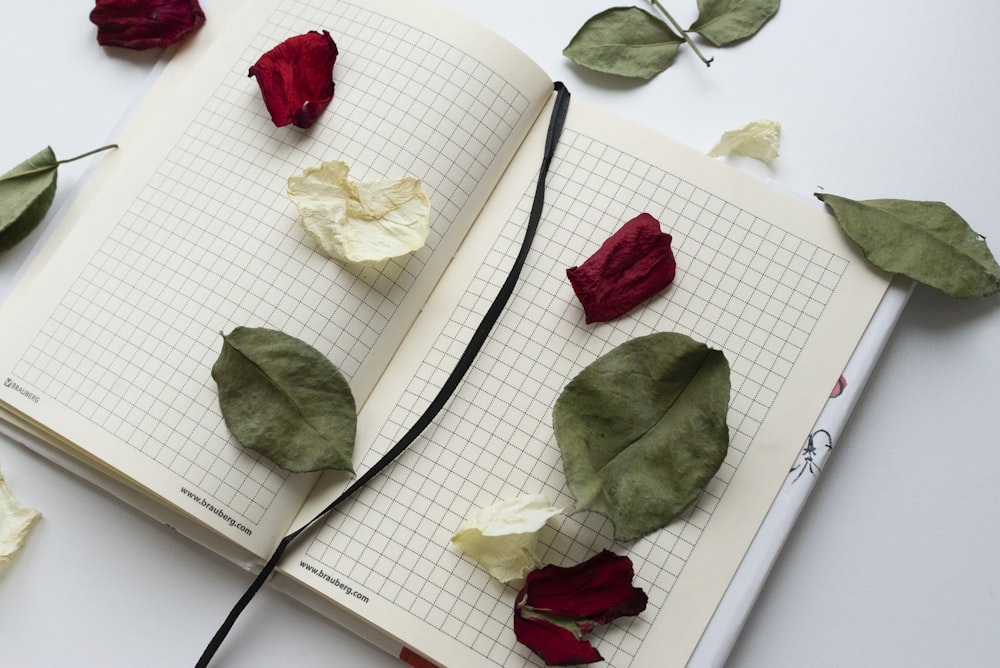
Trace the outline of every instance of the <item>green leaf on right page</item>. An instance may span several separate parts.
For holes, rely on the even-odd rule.
[[[57,176],[57,164],[55,155],[51,147],[47,147],[0,176],[0,251],[7,250],[26,237],[42,220],[52,204],[56,192]]]
[[[698,0],[699,16],[689,29],[689,31],[698,33],[717,47],[723,47],[748,38],[756,34],[767,21],[778,11],[780,0]]]
[[[964,219],[945,203],[889,199],[858,201],[830,194],[817,193],[816,197],[829,206],[842,229],[861,249],[866,258],[875,266],[888,272],[902,274],[912,279],[936,288],[954,297],[965,298],[989,296],[1000,291],[1000,268],[981,235],[973,231]]]
[[[562,53],[577,64],[596,71],[622,76],[649,79],[666,69],[672,64],[684,39],[676,34],[664,23],[650,14],[636,7],[619,7],[606,10],[590,18],[579,30]]]
[[[356,433],[356,404],[347,382],[339,370],[315,348],[292,336],[271,329],[238,327],[224,336],[223,349],[211,372],[218,386],[220,407],[227,426],[240,444],[263,454],[279,466],[294,473],[331,469],[352,471],[352,457]]]
[[[592,510],[607,516],[613,523],[615,540],[635,540],[670,523],[692,503],[720,467],[728,452],[729,434],[726,420],[730,395],[730,368],[724,354],[679,333],[657,333],[628,341],[591,363],[569,382],[557,400],[553,412],[553,429],[561,452],[568,485],[577,502],[576,510]]]

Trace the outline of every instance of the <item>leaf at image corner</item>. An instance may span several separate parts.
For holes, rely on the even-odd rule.
[[[562,53],[576,64],[595,71],[627,77],[649,79],[667,69],[674,62],[679,46],[685,41],[664,23],[650,14],[636,7],[620,7],[607,10],[592,17],[582,26]]]
[[[28,235],[42,220],[52,204],[56,192],[57,178],[57,163],[55,155],[51,147],[47,147],[0,176],[0,251],[8,250]],[[23,174],[29,171],[34,173]]]
[[[553,429],[561,453],[568,486],[577,501],[576,510],[593,510],[613,520],[615,540],[635,540],[670,523],[693,501],[718,470],[727,455],[729,440],[727,417],[730,392],[730,369],[724,354],[679,333],[663,332],[629,340],[587,366],[564,389],[553,408]]]
[[[912,279],[938,289],[953,297],[966,298],[989,296],[1000,292],[1000,268],[982,236],[973,231],[966,221],[945,203],[894,199],[881,199],[858,201],[834,195],[817,193],[816,197],[829,206],[842,229],[861,249],[866,258],[875,266],[887,272],[902,274]]]
[[[692,32],[697,32],[714,45],[718,47],[727,46],[755,35],[767,21],[771,19],[779,9],[780,0],[698,0],[699,16],[689,29]]]
[[[293,472],[305,472],[332,469],[352,471],[352,458],[356,432],[356,404],[346,379],[336,367],[316,349],[295,337],[271,329],[238,327],[224,336],[223,349],[211,372],[218,386],[220,407],[226,423],[235,438],[244,446],[261,453],[283,468]]]

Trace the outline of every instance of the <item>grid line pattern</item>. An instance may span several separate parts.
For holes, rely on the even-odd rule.
[[[482,62],[414,28],[351,3],[284,2],[235,62],[78,278],[13,371],[27,385],[81,415],[251,523],[258,523],[287,480],[287,474],[234,444],[222,420],[209,371],[221,347],[217,331],[238,325],[269,326],[305,340],[333,360],[350,380],[362,366],[408,292],[528,105],[527,98]],[[324,257],[294,222],[297,213],[285,195],[286,179],[307,166],[338,158],[352,166],[352,178],[368,180],[412,174],[423,180],[433,208],[432,232],[421,251],[371,267],[348,268]],[[335,68],[336,98],[308,134],[292,127],[274,128],[247,69],[261,54],[288,37],[326,26],[335,34],[341,53]]]
[[[548,180],[546,209],[518,288],[471,369],[446,408],[418,441],[316,533],[305,553],[358,588],[375,593],[465,644],[497,666],[538,665],[538,659],[516,642],[509,624],[515,591],[500,584],[450,545],[450,538],[470,510],[524,494],[545,493],[556,506],[572,507],[550,423],[551,408],[565,383],[591,361],[629,339],[657,331],[680,331],[725,351],[732,367],[731,448],[723,467],[680,521],[627,546],[636,568],[636,582],[650,595],[648,611],[636,618],[619,620],[600,635],[600,650],[610,666],[629,666],[666,600],[849,262],[835,256],[661,169],[566,128]],[[653,214],[673,237],[679,272],[672,287],[632,313],[613,322],[588,327],[564,271],[586,259],[625,220],[645,210]],[[368,468],[415,421],[444,382],[511,266],[532,201],[531,184],[414,378],[408,384],[360,468]],[[586,513],[563,518],[540,534],[542,561],[571,566],[614,544],[612,525],[599,514]]]

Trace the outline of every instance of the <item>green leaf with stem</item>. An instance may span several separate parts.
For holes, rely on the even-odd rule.
[[[963,298],[988,296],[1000,292],[1000,268],[981,235],[977,234],[954,210],[944,203],[893,199],[881,199],[858,201],[830,194],[817,193],[816,197],[829,206],[842,229],[860,248],[867,259],[877,267],[891,273],[898,273],[938,289],[954,297]]]
[[[679,47],[684,41],[659,19],[636,7],[619,7],[607,10],[592,17],[582,26],[564,50],[563,54],[577,64],[596,71],[622,76],[649,79],[663,71],[673,63]]]
[[[780,0],[698,0],[699,15],[689,30],[698,33],[717,47],[723,47],[748,38],[757,33],[766,22],[770,20],[779,9]]]
[[[667,19],[673,27],[684,39],[706,66],[710,66],[715,58],[706,58],[697,46],[689,36],[672,16],[658,0],[650,0],[651,4],[659,10]]]
[[[51,206],[57,190],[57,166],[118,146],[108,145],[65,160],[57,160],[51,147],[47,147],[0,176],[0,251],[8,250],[24,238],[37,227]]]

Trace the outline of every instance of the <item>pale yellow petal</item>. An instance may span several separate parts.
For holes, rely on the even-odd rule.
[[[754,158],[768,163],[779,155],[780,133],[781,126],[780,122],[769,120],[759,120],[750,123],[736,130],[725,132],[720,140],[708,154],[713,157],[736,154]]]
[[[299,210],[299,223],[327,254],[337,260],[353,263],[369,264],[415,251],[424,245],[430,229],[430,206],[420,180],[412,177],[395,180],[356,182],[348,179],[349,167],[338,160],[305,169],[302,174],[291,177],[288,182],[288,194]]]
[[[32,526],[42,516],[38,511],[23,505],[13,495],[1,474],[0,476],[0,564],[8,561],[23,545]]]
[[[529,572],[535,569],[539,564],[535,551],[537,536],[534,532],[523,534],[512,534],[500,536],[485,536],[478,528],[467,528],[456,533],[452,540],[457,546],[482,565],[496,579],[505,583],[523,580]]]
[[[485,567],[492,576],[505,583],[523,580],[530,571],[538,567],[539,561],[535,551],[539,532],[550,518],[563,512],[560,508],[553,507],[543,495],[533,495],[502,502],[474,512],[463,523],[452,539],[457,546]]]

